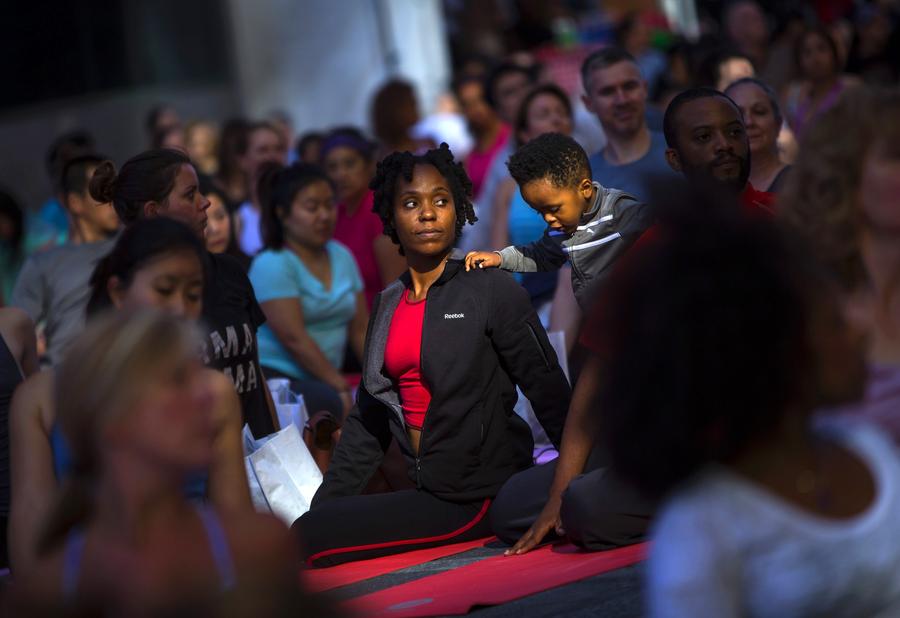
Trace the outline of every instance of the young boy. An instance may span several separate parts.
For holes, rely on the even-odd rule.
[[[551,271],[561,268],[567,261],[571,262],[573,290],[582,309],[587,309],[593,287],[604,277],[615,262],[654,221],[651,209],[628,194],[616,189],[608,189],[591,180],[591,169],[586,152],[572,138],[556,133],[548,133],[540,136],[521,147],[509,160],[508,167],[526,202],[544,218],[549,228],[541,239],[528,245],[507,247],[499,251],[475,251],[468,253],[465,260],[467,269],[493,267],[515,272]]]

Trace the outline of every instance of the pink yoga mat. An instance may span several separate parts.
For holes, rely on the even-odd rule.
[[[469,565],[427,577],[391,588],[352,599],[343,604],[344,609],[357,615],[372,616],[415,617],[465,614],[474,607],[500,604],[637,563],[645,558],[647,544],[642,544],[600,552],[584,552],[569,544],[545,546],[524,555],[491,557]]]
[[[300,577],[308,591],[320,592],[383,575],[401,569],[421,564],[481,547],[497,539],[495,536],[472,541],[413,551],[395,555],[349,563],[328,568],[303,570]]]

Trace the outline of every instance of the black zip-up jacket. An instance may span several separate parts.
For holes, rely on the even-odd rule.
[[[452,258],[428,292],[423,325],[421,367],[424,382],[432,395],[423,425],[418,456],[411,448],[396,386],[384,371],[384,354],[392,317],[410,280],[408,272],[389,286],[375,299],[368,329],[362,379],[355,406],[344,423],[342,435],[323,482],[312,503],[313,508],[332,498],[360,494],[377,468],[393,436],[408,462],[409,472],[417,487],[449,501],[465,503],[495,496],[502,484],[513,474],[532,465],[533,442],[529,427],[514,411],[517,384],[527,396],[550,440],[558,447],[570,399],[570,386],[525,291],[508,273],[495,269],[465,271],[463,261]]]

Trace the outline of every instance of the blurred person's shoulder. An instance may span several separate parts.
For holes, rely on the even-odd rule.
[[[665,500],[654,528],[657,534],[688,534],[693,535],[695,531],[716,535],[735,531],[735,523],[745,517],[755,519],[752,495],[754,488],[749,487],[751,481],[740,478],[737,474],[718,464],[711,464],[677,487]]]
[[[31,254],[27,259],[35,266],[42,269],[72,268],[76,267],[93,266],[93,261],[106,255],[113,248],[117,235],[107,239],[91,243],[66,243],[37,251]]]

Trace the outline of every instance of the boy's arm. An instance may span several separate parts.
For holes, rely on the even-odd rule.
[[[539,240],[527,245],[515,246],[509,246],[498,252],[501,258],[499,267],[504,270],[516,272],[540,272],[557,270],[565,264],[568,257],[561,244],[562,240],[567,237],[562,234],[551,234],[549,228]]]

